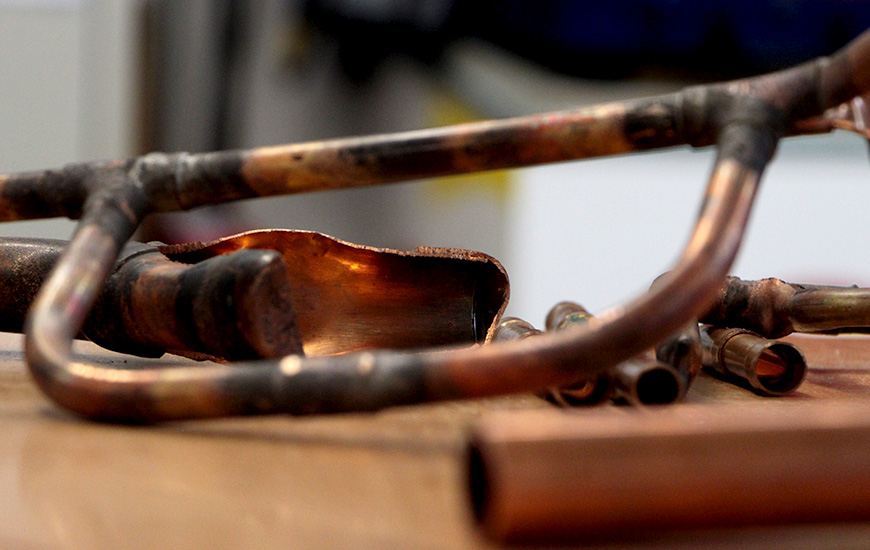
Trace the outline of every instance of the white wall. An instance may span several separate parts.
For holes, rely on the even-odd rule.
[[[0,173],[55,167],[82,160],[128,156],[133,150],[136,101],[136,49],[138,24],[135,18],[138,1],[82,0],[49,1],[3,0],[0,4],[0,146]],[[8,223],[0,225],[0,235],[68,238],[74,224],[66,219]]]

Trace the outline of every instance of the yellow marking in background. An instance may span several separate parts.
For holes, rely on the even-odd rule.
[[[496,170],[480,173],[448,176],[435,179],[433,183],[426,187],[427,191],[436,199],[445,200],[454,200],[475,193],[488,195],[500,203],[506,203],[509,198],[513,176],[511,170]],[[432,95],[428,118],[428,126],[433,127],[450,125],[479,120],[486,118],[474,111],[472,107],[447,90],[437,90]]]

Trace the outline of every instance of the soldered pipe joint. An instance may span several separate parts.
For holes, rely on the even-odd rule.
[[[794,391],[802,382],[806,375],[807,365],[804,357],[800,350],[792,344],[779,340],[766,339],[748,330],[736,328],[726,329],[707,327],[704,331],[707,348],[704,362],[706,366],[727,377],[736,378],[743,382],[753,391],[761,395],[772,396],[781,396]]]

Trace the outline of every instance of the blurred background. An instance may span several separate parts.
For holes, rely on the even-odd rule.
[[[70,162],[137,155],[150,150],[195,151],[248,147],[428,127],[484,118],[498,118],[673,91],[687,85],[768,71],[831,52],[870,25],[870,3],[811,0],[628,0],[594,1],[459,0],[0,0],[0,172],[56,167]],[[675,260],[690,232],[711,165],[712,151],[678,150],[364,189],[254,201],[152,220],[142,238],[183,241],[209,239],[251,228],[294,228],[320,231],[359,244],[404,249],[420,245],[468,248],[486,252],[503,262],[513,282],[510,312],[541,326],[547,310],[559,300],[573,299],[596,311],[639,293]],[[854,135],[838,134],[785,141],[768,173],[734,274],[747,278],[774,276],[794,281],[870,285],[870,233],[865,212],[870,203],[870,166],[867,143]],[[0,234],[68,238],[74,225],[66,220],[3,224]]]

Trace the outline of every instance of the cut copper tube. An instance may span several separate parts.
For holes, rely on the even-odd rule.
[[[856,331],[867,331],[870,327],[870,289],[864,288],[795,284],[772,278],[755,281],[745,281],[735,277],[728,277],[721,288],[717,299],[702,318],[702,322],[717,326],[745,328],[769,338],[780,338],[794,332],[825,332],[832,333]]]
[[[728,329],[717,328],[707,326],[701,332],[704,349],[704,366],[712,370],[728,380],[744,386],[761,395],[770,396],[781,396],[793,392],[804,380],[807,368],[803,355],[797,347],[787,342],[767,339],[747,330],[738,328]]]
[[[659,342],[709,307],[736,254],[761,174],[782,135],[834,129],[824,112],[870,90],[870,34],[863,35],[835,55],[785,71],[730,83],[692,88],[674,94],[571,111],[391,135],[207,154],[153,154],[127,161],[73,165],[60,170],[0,176],[0,220],[58,216],[82,218],[70,244],[40,292],[27,319],[25,352],[36,383],[57,403],[87,417],[130,422],[152,422],[184,418],[276,413],[308,414],[368,410],[428,401],[535,391],[599,373]],[[127,371],[118,367],[80,363],[73,358],[70,347],[121,249],[145,215],[252,197],[401,181],[416,178],[600,156],[686,144],[695,146],[718,145],[718,154],[696,228],[676,266],[658,287],[628,304],[599,315],[587,328],[469,350],[407,354],[386,351],[325,358],[303,358],[294,354],[278,361],[246,364],[244,369],[230,366]]]
[[[685,394],[689,380],[669,364],[659,360],[646,352],[635,357],[616,364],[603,375],[567,386],[550,390],[556,400],[561,399],[563,405],[572,401],[584,404],[588,402],[594,403],[595,399],[603,394],[618,401],[635,405],[669,404],[681,399]],[[546,323],[548,330],[574,330],[582,327],[594,317],[580,304],[566,301],[558,304],[551,309],[547,316]],[[678,365],[688,368],[693,350],[677,344],[685,341],[681,332],[676,338],[670,337],[659,347],[668,352],[668,357]],[[579,390],[586,401],[577,398],[572,394]]]
[[[487,414],[473,426],[467,452],[467,494],[475,522],[490,540],[513,544],[581,542],[593,545],[634,538],[646,540],[667,531],[781,524],[868,521],[870,513],[870,428],[863,407],[793,407],[772,409],[748,403],[740,407],[698,405],[613,415],[604,410],[588,410],[581,416],[542,410]]]
[[[613,381],[610,370],[597,375],[583,378],[569,384],[554,388],[548,388],[545,394],[550,401],[561,406],[578,406],[595,405],[607,402],[613,397],[614,389]],[[545,324],[547,331],[559,331],[571,328],[579,328],[593,317],[582,305],[568,301],[564,301],[555,305],[547,314]]]
[[[613,394],[613,385],[609,375],[605,373],[589,379],[580,380],[563,386],[547,388],[537,394],[554,405],[565,407],[586,406],[592,406],[608,402]],[[532,336],[545,334],[524,320],[513,317],[509,317],[502,320],[497,326],[493,336],[493,342],[502,342],[514,340],[520,340]],[[575,311],[573,315],[580,316],[580,313]],[[548,326],[550,319],[548,315]]]
[[[653,405],[670,404],[675,402],[685,395],[685,388],[683,380],[674,368],[645,354],[622,362],[612,368],[610,374],[613,380],[614,388],[614,397],[618,400],[634,405]]]

